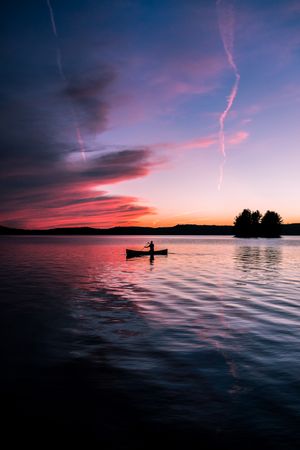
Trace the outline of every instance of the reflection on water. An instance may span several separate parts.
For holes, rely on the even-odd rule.
[[[242,245],[236,247],[236,252],[235,256],[236,266],[244,275],[244,281],[251,277],[262,278],[267,282],[279,276],[280,274],[280,266],[282,255],[281,247],[259,246],[249,246]]]
[[[156,239],[156,247],[169,248],[169,256],[142,257],[125,260],[125,247],[140,248],[146,237],[22,237],[1,239],[0,256],[2,355],[1,391],[7,414],[7,428],[11,434],[17,425],[29,439],[37,429],[56,440],[60,431],[68,444],[78,442],[102,443],[107,448],[152,448],[162,436],[168,438],[170,449],[202,443],[202,448],[289,448],[296,448],[299,438],[298,426],[300,406],[299,395],[299,294],[300,240],[296,238],[273,240],[241,240],[230,238],[161,237]]]
[[[241,246],[236,247],[236,259],[239,267],[241,271],[247,272],[250,270],[262,269],[269,268],[273,270],[278,268],[281,261],[282,255],[281,248],[279,247],[269,248],[271,247],[249,246],[245,246],[241,245]]]

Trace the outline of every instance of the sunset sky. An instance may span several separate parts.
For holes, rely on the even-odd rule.
[[[93,226],[138,225],[161,226],[180,223],[231,224],[235,215],[245,208],[278,211],[286,223],[300,221],[300,0],[217,0],[63,0],[15,1],[11,0],[1,10],[1,145],[0,149],[1,193],[0,225],[29,228],[47,228],[59,226]]]

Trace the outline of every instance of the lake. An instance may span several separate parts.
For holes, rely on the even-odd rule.
[[[284,237],[280,239],[238,239],[220,236],[154,237],[156,248],[169,248],[169,256],[143,257],[126,260],[125,247],[140,249],[152,236],[77,236],[17,236],[0,238],[1,390],[2,409],[5,413],[2,437],[7,433],[11,443],[20,439],[25,443],[102,444],[104,449],[134,449],[153,448],[164,440],[166,448],[248,448],[297,449],[300,443],[300,237]]]

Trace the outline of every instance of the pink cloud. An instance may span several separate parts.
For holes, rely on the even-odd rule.
[[[249,137],[249,133],[245,131],[239,131],[231,135],[227,140],[227,144],[230,145],[238,145],[245,141]]]
[[[202,149],[206,149],[213,146],[218,143],[218,135],[205,136],[207,137],[193,139],[177,143],[163,143],[155,144],[152,148],[156,149],[160,149],[184,151]],[[229,136],[226,140],[228,145],[237,145],[243,142],[249,137],[249,133],[245,131],[239,131]]]
[[[184,150],[201,149],[208,148],[217,143],[217,139],[214,135],[209,137],[199,138],[180,143],[176,147],[180,150]]]
[[[53,190],[48,199],[44,199],[31,205],[25,205],[2,216],[1,221],[2,225],[21,227],[31,229],[80,226],[109,227],[124,224],[128,225],[146,215],[150,215],[155,213],[155,209],[141,204],[138,198],[127,196],[111,196],[101,193],[91,197],[91,193],[82,189],[81,191],[65,194],[57,190]]]
[[[46,166],[36,167],[36,171],[22,172],[22,183],[26,187],[26,191],[17,185],[3,200],[0,221],[3,225],[31,228],[43,228],[61,226],[110,226],[133,222],[145,215],[155,213],[153,208],[141,204],[139,198],[127,196],[110,196],[102,191],[95,192],[95,187],[124,181],[148,175],[152,169],[160,166],[161,161],[154,159],[151,149],[145,148],[141,149],[125,149],[94,157],[83,163],[75,163],[72,167],[67,167],[63,164],[55,165]],[[20,173],[17,169],[16,172],[8,174],[5,182],[14,185],[16,181],[20,179]]]
[[[176,143],[175,142],[159,143],[152,146],[153,149],[159,149],[157,150],[163,149],[170,150],[174,151],[175,150],[181,151],[197,149],[202,149],[210,147],[216,143],[217,141],[217,137],[215,136],[207,136],[209,137],[198,138],[180,142]]]

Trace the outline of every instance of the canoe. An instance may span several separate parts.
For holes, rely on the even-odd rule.
[[[142,250],[136,250],[126,249],[126,256],[129,257],[147,256],[162,255],[167,255],[168,253],[168,249],[156,250],[153,252]]]

